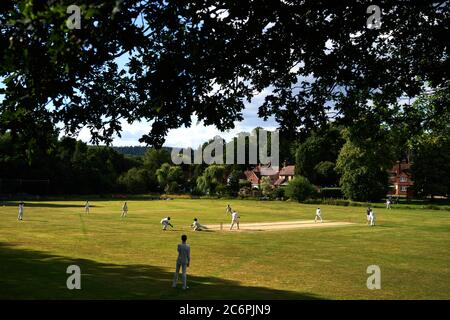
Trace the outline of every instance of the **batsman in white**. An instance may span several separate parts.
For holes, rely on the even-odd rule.
[[[171,226],[173,229],[173,225],[170,223],[170,219],[172,218],[168,217],[165,217],[167,218],[163,218],[160,222],[163,226],[163,230],[166,230],[167,228],[167,226]]]
[[[181,236],[182,243],[177,245],[179,246],[177,248],[178,252],[178,256],[176,264],[176,270],[174,275],[172,287],[175,288],[177,284],[179,272],[181,266],[182,272],[183,290],[187,289],[187,267],[189,267],[190,263],[190,245],[186,244],[187,238],[186,234]]]
[[[86,201],[85,206],[85,213],[89,214],[90,212],[90,206],[89,201]]]
[[[122,212],[121,217],[126,217],[128,213],[128,207],[127,202],[125,202],[122,208]]]
[[[230,229],[231,231],[236,223],[238,231],[239,229],[239,221],[240,217],[237,212],[233,211],[232,215],[232,219]]]
[[[323,222],[321,215],[321,210],[319,206],[316,210],[315,220],[314,218],[315,223],[317,222],[317,218],[319,218],[322,224]]]

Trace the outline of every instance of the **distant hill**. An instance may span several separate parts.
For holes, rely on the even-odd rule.
[[[122,146],[118,147],[112,147],[114,150],[121,154],[131,156],[142,156],[152,147],[134,146]],[[162,148],[166,150],[170,153],[172,148],[168,147],[164,147]]]

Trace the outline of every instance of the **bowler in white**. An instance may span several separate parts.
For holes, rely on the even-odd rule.
[[[232,220],[230,228],[231,231],[236,223],[237,226],[238,231],[239,229],[239,219],[240,217],[237,212],[233,212],[232,215]]]

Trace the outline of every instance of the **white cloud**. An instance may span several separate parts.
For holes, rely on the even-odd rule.
[[[265,98],[271,91],[270,87],[254,96],[250,103],[245,103],[245,108],[243,112],[244,121],[235,122],[235,128],[224,132],[219,131],[215,126],[205,126],[202,122],[198,123],[195,114],[191,118],[192,125],[188,128],[184,127],[173,129],[168,132],[164,146],[173,147],[190,147],[195,148],[218,135],[228,141],[235,137],[241,132],[250,132],[256,127],[261,127],[270,131],[276,130],[277,126],[274,118],[270,118],[266,121],[258,117],[258,106],[262,104]],[[121,137],[115,137],[113,141],[113,146],[129,146],[146,145],[139,143],[139,139],[145,134],[148,134],[151,129],[150,123],[146,121],[138,122],[132,124],[122,121],[122,128]],[[88,128],[84,127],[80,132],[77,138],[85,142],[89,143],[91,137]]]
[[[170,130],[166,138],[165,146],[172,147],[191,147],[195,148],[199,145],[218,135],[228,141],[237,136],[241,132],[251,132],[251,130],[258,126],[271,131],[276,130],[277,125],[274,119],[270,117],[266,122],[257,116],[258,107],[263,101],[265,96],[270,93],[270,89],[266,89],[254,97],[251,103],[247,103],[243,112],[244,120],[240,122],[235,122],[235,128],[224,132],[219,131],[215,126],[205,126],[202,122],[198,123],[196,116],[191,116],[192,124],[190,128],[183,127]],[[126,122],[122,124],[122,138],[117,137],[113,140],[113,146],[143,145],[138,141],[141,136],[148,133],[151,129],[149,122],[137,122],[131,125]],[[88,131],[83,129],[79,137],[84,141],[89,141],[90,136]]]

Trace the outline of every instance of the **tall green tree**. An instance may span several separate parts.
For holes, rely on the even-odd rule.
[[[395,153],[392,145],[389,139],[389,132],[385,130],[382,132],[383,139],[378,136],[374,132],[374,138],[368,140],[364,140],[365,143],[353,141],[351,135],[347,132],[345,136],[347,140],[341,150],[336,164],[336,168],[341,175],[340,182],[344,195],[351,200],[360,201],[377,201],[385,197],[389,189],[388,172],[395,160]]]
[[[444,136],[440,135],[424,134],[415,144],[413,148],[413,162],[411,168],[412,178],[414,182],[413,188],[417,193],[418,196],[426,197],[430,195],[432,199],[436,196],[446,196],[450,195],[450,139],[448,135]]]
[[[184,177],[183,172],[179,166],[172,166],[168,163],[164,163],[156,172],[156,176],[161,189],[162,190],[167,193],[179,192],[179,191],[183,184]]]
[[[129,193],[142,194],[148,192],[149,186],[149,175],[147,170],[143,168],[132,168],[118,178],[118,184],[123,187],[125,191]]]
[[[216,195],[216,189],[220,186],[225,185],[225,167],[222,165],[209,165],[205,170],[201,176],[197,178],[197,185],[198,189],[205,193],[212,195]]]
[[[341,130],[337,128],[331,127],[331,128],[317,132],[312,133],[304,142],[299,145],[296,151],[296,173],[303,176],[307,177],[312,183],[323,186],[329,186],[338,185],[339,177],[334,169],[339,153],[345,141],[341,134]]]
[[[171,159],[170,154],[167,150],[163,149],[159,149],[151,148],[145,154],[143,158],[143,167],[147,170],[149,177],[149,188],[153,191],[157,191],[160,184],[157,179],[156,171],[165,163],[171,163]]]

